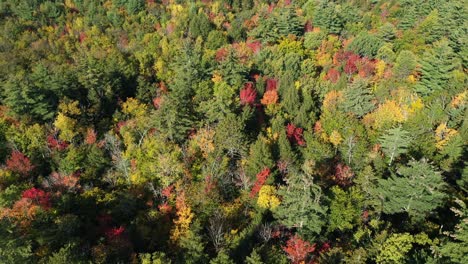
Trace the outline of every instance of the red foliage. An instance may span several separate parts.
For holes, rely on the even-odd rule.
[[[222,61],[227,57],[228,53],[228,52],[227,48],[221,48],[217,50],[215,56],[215,60],[218,62]]]
[[[253,87],[253,83],[249,82],[245,84],[244,87],[240,92],[240,101],[241,105],[248,105],[253,106],[254,103],[256,99],[257,93]]]
[[[303,138],[303,130],[302,128],[298,128],[294,125],[291,123],[290,123],[286,126],[286,130],[287,136],[288,138],[291,143],[295,143],[299,145],[300,146],[305,146],[306,143],[304,139]]]
[[[22,198],[30,199],[30,200],[39,205],[43,208],[46,209],[50,208],[51,206],[50,198],[50,194],[40,189],[34,188],[35,187],[23,191],[22,196]]]
[[[342,186],[345,186],[351,183],[351,179],[354,175],[354,173],[352,172],[350,167],[344,164],[340,163],[339,162],[336,166],[335,170],[335,174],[334,178],[337,183]]]
[[[330,248],[330,244],[327,242],[325,242],[321,247],[319,251],[321,253],[323,253],[329,250]]]
[[[10,157],[6,162],[7,169],[13,172],[19,173],[20,174],[24,176],[28,175],[33,169],[34,167],[31,163],[28,157],[27,157],[22,153],[18,151],[14,150],[16,151],[13,151]]]
[[[79,37],[79,42],[82,43],[85,39],[86,41],[87,36],[85,32],[80,32]]]
[[[162,204],[158,206],[159,211],[164,214],[170,214],[172,212],[173,208],[174,207],[170,206],[167,202],[166,202],[162,203]]]
[[[174,189],[174,186],[172,185],[167,186],[166,188],[162,189],[161,194],[166,198],[170,198]]]
[[[253,187],[252,188],[250,195],[251,198],[255,197],[265,183],[267,179],[270,174],[270,169],[268,168],[264,168],[263,170],[256,175],[256,181]]]
[[[248,41],[247,44],[247,46],[251,49],[254,54],[256,54],[260,52],[261,48],[261,42],[259,41]]]
[[[272,91],[277,89],[278,80],[277,82],[277,80],[268,78],[266,81],[266,91]]]
[[[47,143],[49,147],[49,148],[54,149],[61,151],[65,149],[69,146],[69,144],[61,140],[56,139],[54,135],[49,135],[47,138]]]
[[[284,251],[288,254],[288,257],[291,261],[294,264],[304,263],[305,262],[308,255],[310,253],[314,252],[315,250],[316,245],[314,244],[312,245],[308,242],[301,239],[298,235],[295,235],[289,239],[285,247],[282,247]]]
[[[304,26],[304,30],[307,34],[307,32],[312,32],[313,30],[313,26],[310,20],[307,20],[306,24]]]
[[[339,80],[340,76],[340,74],[338,70],[334,68],[331,68],[328,72],[326,76],[325,75],[325,80],[329,80],[333,83],[335,83]]]
[[[89,145],[91,145],[95,143],[97,138],[97,135],[95,131],[93,130],[95,129],[89,128],[87,131],[86,137],[85,139],[85,143]]]
[[[357,67],[357,63],[359,63],[360,59],[360,57],[359,56],[355,54],[351,54],[348,58],[345,65],[344,70],[346,74],[350,75],[356,73],[358,69]]]
[[[162,99],[161,97],[157,97],[152,100],[153,104],[153,106],[156,108],[154,109],[159,109],[161,105],[163,100]]]
[[[368,59],[369,58],[362,58],[357,65],[358,71],[360,76],[364,78],[371,76],[374,72],[375,68],[375,65],[373,61]]]
[[[105,235],[107,239],[112,240],[114,240],[122,236],[125,230],[125,228],[121,226],[117,228],[111,228],[105,231]]]

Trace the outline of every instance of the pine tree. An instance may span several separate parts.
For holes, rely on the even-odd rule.
[[[408,151],[408,147],[409,147],[412,139],[409,132],[402,129],[400,125],[398,127],[387,130],[385,135],[382,136],[379,141],[381,142],[382,149],[385,154],[389,159],[389,165],[391,165],[394,159],[398,157],[399,155],[404,154]]]
[[[398,55],[394,68],[394,74],[397,79],[405,79],[416,69],[417,63],[417,57],[411,51],[403,50]]]
[[[457,69],[460,65],[459,60],[455,58],[452,48],[448,44],[447,38],[433,44],[433,48],[428,50],[423,54],[421,62],[421,80],[415,87],[416,91],[420,94],[425,96],[446,89],[453,70]]]
[[[290,228],[295,228],[301,233],[308,236],[313,236],[319,234],[325,222],[325,217],[327,208],[322,205],[322,192],[320,187],[313,183],[313,178],[309,175],[299,172],[291,172],[287,177],[287,186],[285,186],[279,190],[278,194],[282,196],[282,200],[281,203],[273,213],[276,219],[282,224]]]
[[[406,212],[414,222],[418,222],[422,220],[435,209],[442,204],[447,195],[444,191],[446,185],[443,180],[441,173],[437,171],[425,160],[419,161],[410,161],[408,166],[400,167],[397,172],[399,176],[392,175],[389,179],[379,179],[377,189],[382,200],[384,213],[391,214]]]
[[[350,112],[354,113],[358,117],[362,117],[366,114],[372,111],[375,107],[374,103],[372,103],[373,96],[372,96],[369,88],[368,87],[368,82],[366,79],[358,78],[353,81],[344,92],[344,97],[345,99],[342,106],[346,112]]]

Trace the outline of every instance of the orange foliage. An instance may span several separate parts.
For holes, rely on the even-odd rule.
[[[270,90],[265,92],[263,97],[261,100],[261,104],[268,106],[268,105],[275,104],[278,102],[279,98],[278,94],[276,90]]]

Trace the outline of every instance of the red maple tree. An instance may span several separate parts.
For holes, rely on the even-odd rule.
[[[303,138],[303,129],[301,128],[296,127],[294,124],[290,123],[286,126],[286,130],[287,136],[288,138],[291,143],[295,143],[299,145],[300,146],[305,146],[306,143],[304,139]]]
[[[267,179],[270,174],[270,169],[266,167],[260,172],[256,175],[256,181],[254,185],[251,190],[250,197],[255,197],[265,183]]]
[[[42,208],[47,209],[51,207],[50,194],[40,189],[34,188],[35,187],[23,191],[22,196],[22,198],[30,199],[32,201],[37,204],[41,206]]]
[[[240,92],[240,101],[241,105],[248,105],[253,106],[257,96],[257,93],[253,87],[253,83],[249,82],[245,84],[243,89]]]
[[[18,173],[24,176],[26,176],[32,171],[34,167],[31,163],[28,157],[27,157],[22,153],[16,150],[11,153],[11,155],[6,162],[7,169],[13,172]]]
[[[304,263],[306,261],[308,254],[309,254],[315,251],[316,244],[311,244],[308,242],[301,239],[298,235],[293,235],[287,242],[286,246],[282,247],[285,252],[287,253],[288,257],[291,261],[294,264]]]

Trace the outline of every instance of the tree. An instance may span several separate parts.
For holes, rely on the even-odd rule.
[[[389,165],[391,165],[394,159],[398,157],[399,155],[404,154],[408,151],[408,147],[410,146],[412,138],[411,139],[410,133],[402,129],[400,125],[398,127],[387,130],[386,134],[383,135],[379,140],[381,144],[382,149],[385,154],[389,159]]]
[[[358,34],[348,46],[347,49],[356,53],[364,57],[374,58],[380,48],[384,44],[382,40],[376,36],[368,33],[366,32],[362,32]]]
[[[274,216],[282,224],[290,228],[295,228],[302,234],[309,236],[318,235],[325,223],[325,216],[327,208],[322,205],[322,192],[320,187],[313,183],[313,179],[310,175],[299,172],[290,172],[287,177],[287,186],[282,187],[277,193],[282,197],[281,204],[273,212]]]
[[[441,205],[446,197],[444,190],[446,185],[443,180],[440,172],[436,171],[425,159],[420,161],[410,161],[407,166],[400,167],[397,172],[399,176],[392,175],[389,179],[380,179],[378,182],[378,192],[383,204],[383,211],[388,214],[405,212],[416,222],[421,221],[435,209]]]
[[[417,63],[417,58],[411,51],[403,50],[398,55],[394,68],[394,74],[397,79],[404,79],[408,77],[416,69]]]
[[[352,229],[355,226],[360,223],[362,213],[361,209],[364,196],[355,188],[351,188],[349,191],[345,191],[335,185],[332,189],[333,197],[330,206],[330,216],[329,214],[330,223],[327,228],[332,232],[336,230],[344,231]]]
[[[424,96],[430,95],[430,94],[444,90],[447,86],[451,77],[452,71],[458,68],[460,64],[459,60],[455,57],[452,49],[448,44],[448,40],[444,39],[433,44],[433,47],[425,52],[422,57],[420,70],[421,76],[420,82],[415,86],[415,90],[420,94]]]
[[[373,97],[368,87],[368,82],[366,79],[358,78],[353,81],[344,92],[344,101],[342,106],[345,111],[354,113],[358,117],[362,117],[366,114],[373,110],[376,107],[372,101]]]
[[[189,31],[190,35],[194,38],[196,38],[200,36],[204,39],[207,39],[208,35],[209,34],[212,27],[211,23],[207,16],[206,16],[204,12],[199,12],[198,14],[194,15],[189,24]]]
[[[293,235],[295,236],[290,237],[283,249],[288,255],[288,258],[292,261],[290,262],[294,264],[305,263],[309,254],[315,251],[315,244],[312,245],[307,241],[302,240],[298,235]]]
[[[334,2],[326,1],[321,0],[317,6],[315,6],[313,15],[314,19],[314,24],[318,27],[327,31],[333,34],[340,34],[344,24],[343,18],[341,16],[341,11],[340,6],[335,4]]]

